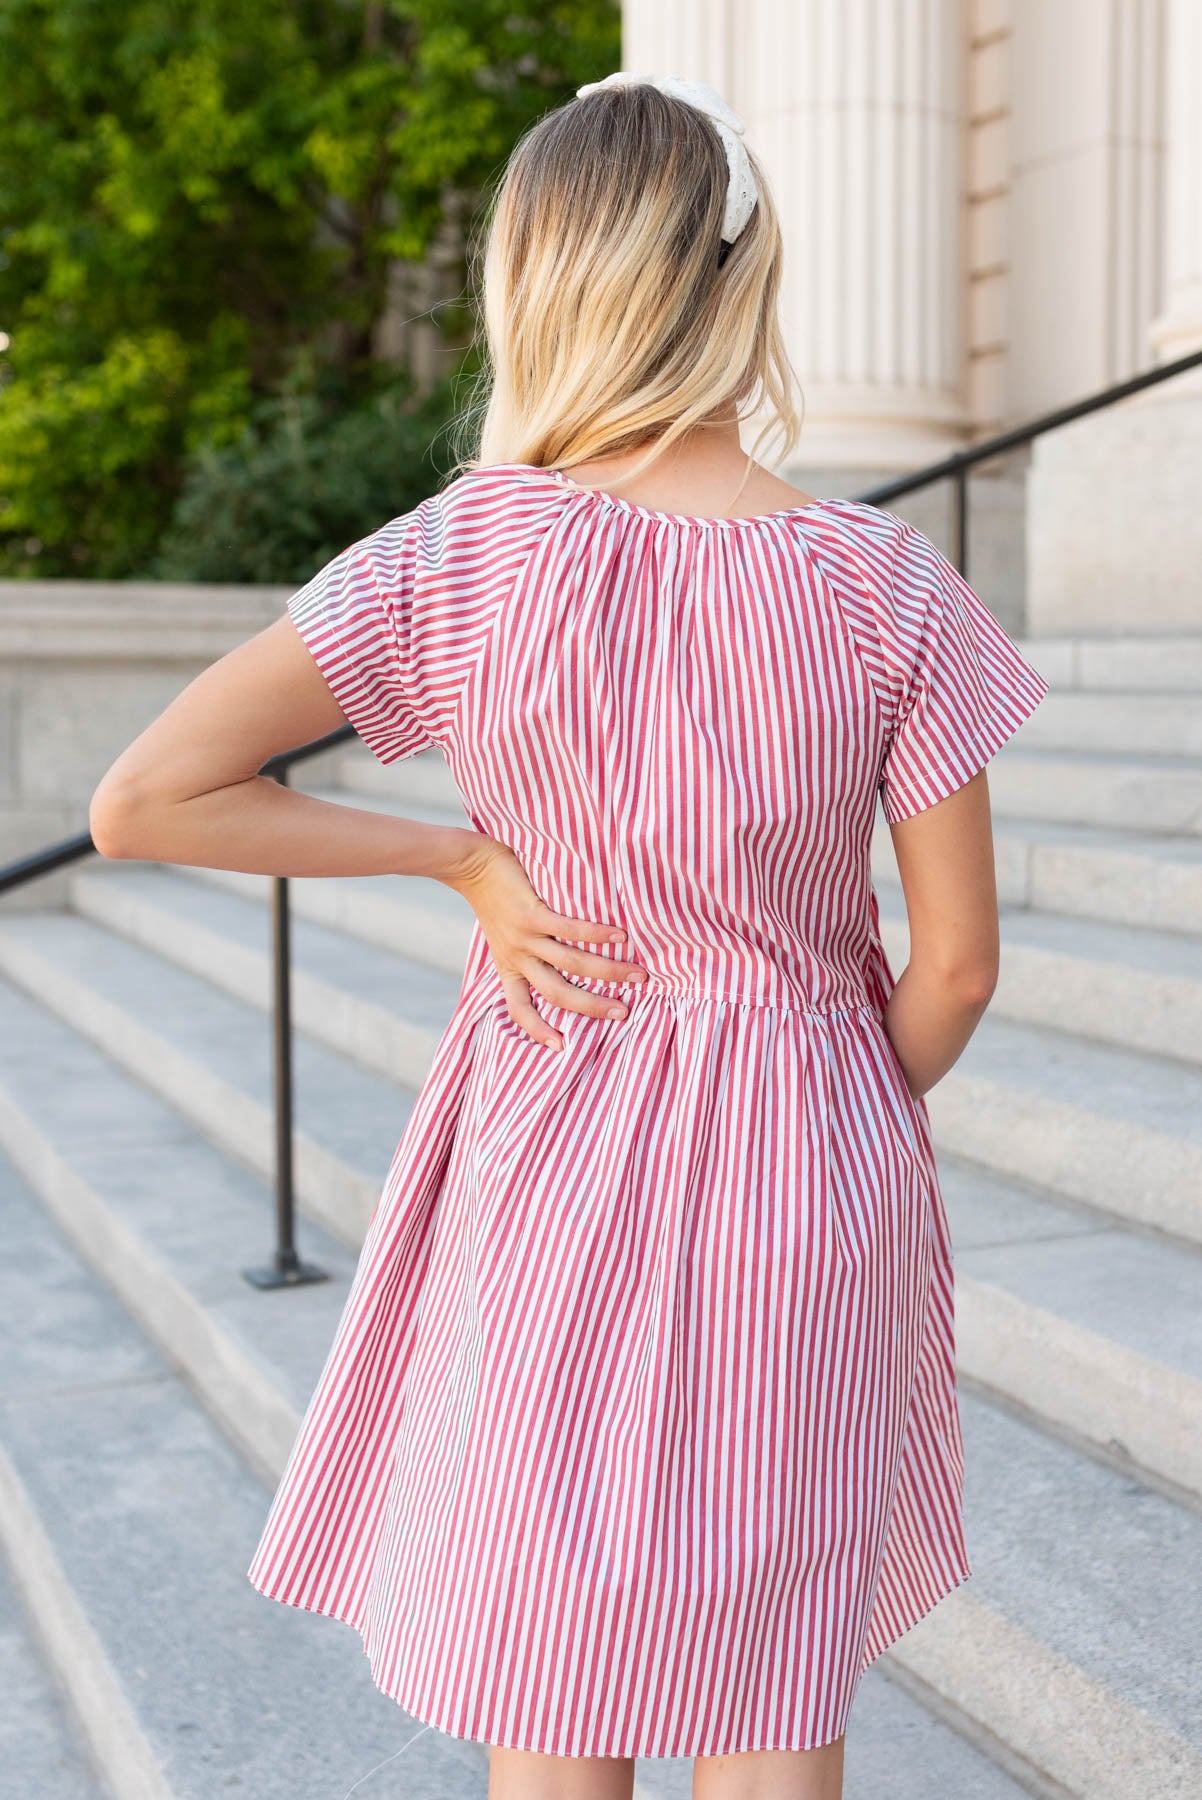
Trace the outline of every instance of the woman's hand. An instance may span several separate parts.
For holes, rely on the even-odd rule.
[[[611,981],[643,981],[647,973],[641,966],[587,952],[556,941],[560,938],[618,944],[626,938],[623,929],[560,915],[548,907],[533,888],[518,857],[507,846],[483,833],[470,833],[473,839],[460,862],[442,878],[469,901],[480,923],[502,982],[510,1018],[533,1039],[555,1049],[563,1049],[563,1037],[542,1021],[530,998],[531,987],[553,1003],[596,1017],[625,1017],[627,1007],[615,996],[580,990],[556,971]]]

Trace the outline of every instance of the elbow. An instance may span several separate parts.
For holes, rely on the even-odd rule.
[[[997,960],[970,964],[947,971],[945,975],[946,986],[966,1013],[982,1015],[989,1005],[997,986],[999,971]]]
[[[89,806],[88,825],[93,844],[99,854],[110,859],[130,859],[143,858],[151,854],[148,845],[148,823],[150,809],[138,791],[127,784],[102,781],[93,793]]]
[[[928,990],[958,1011],[969,1016],[982,1014],[987,1008],[996,989],[999,975],[999,962],[996,950],[978,949],[961,954],[949,954],[946,946],[918,949],[912,946],[911,960]]]

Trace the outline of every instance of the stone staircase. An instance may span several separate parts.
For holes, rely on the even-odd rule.
[[[240,1273],[269,1254],[272,1150],[267,883],[256,877],[91,859],[73,875],[70,910],[0,909],[0,1207],[8,1250],[0,1276],[0,1529],[10,1589],[0,1588],[0,1669],[26,1718],[0,1723],[0,1789],[15,1771],[14,1796],[200,1800],[232,1788],[259,1797],[484,1799],[487,1752],[414,1721],[374,1688],[356,1633],[257,1595],[244,1575],[273,1490],[327,1351],[394,1147],[457,994],[471,913],[455,894],[417,878],[292,882],[299,1245],[332,1279],[293,1291],[259,1292]],[[1186,1799],[1202,1793],[1202,949],[1202,639],[1026,643],[1054,690],[990,769],[1004,940],[1001,980],[985,1020],[929,1102],[956,1249],[968,1540],[975,1574],[868,1671],[848,1731],[846,1800]],[[301,767],[308,791],[418,817],[458,816],[457,794],[437,754],[384,769],[356,745]],[[897,970],[907,956],[904,910],[883,817],[873,852],[887,948]],[[641,1797],[688,1795],[690,1763],[639,1762]]]

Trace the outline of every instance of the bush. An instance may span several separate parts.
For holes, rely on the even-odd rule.
[[[438,487],[451,461],[441,433],[453,410],[449,381],[419,401],[403,376],[348,413],[333,399],[310,392],[289,394],[260,404],[238,444],[200,450],[191,461],[173,519],[145,573],[145,578],[184,581],[301,584],[347,545],[411,508]]]

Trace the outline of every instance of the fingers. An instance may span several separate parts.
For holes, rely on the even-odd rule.
[[[567,981],[548,965],[537,963],[527,977],[531,985],[545,998],[553,1004],[593,1017],[624,1018],[628,1009],[619,996],[594,992],[580,988]]]
[[[534,940],[529,947],[529,953],[547,967],[561,970],[568,974],[616,982],[625,981],[640,982],[646,979],[647,971],[642,965],[569,947],[549,938]]]
[[[534,919],[535,929],[547,935],[527,937],[516,956],[512,942],[509,948],[509,970],[501,974],[510,1019],[532,1039],[553,1049],[563,1049],[565,1039],[542,1019],[533,1002],[533,992],[562,1008],[588,1016],[618,1019],[626,1017],[628,1009],[620,997],[579,988],[558,972],[611,982],[643,982],[648,972],[639,964],[573,947],[578,943],[622,944],[628,935],[623,928],[558,913],[539,902]],[[573,940],[571,946],[559,939]]]
[[[624,928],[558,914],[544,904],[540,904],[538,923],[549,935],[578,941],[599,943],[603,942],[618,943],[625,940],[626,934]]]
[[[602,994],[578,988],[536,958],[531,958],[532,968],[530,977],[517,971],[500,976],[510,1018],[534,1040],[555,1049],[564,1048],[563,1036],[546,1023],[535,1008],[531,996],[533,990],[552,1003],[587,1016],[623,1020],[629,1010],[619,996]]]
[[[530,946],[534,954],[549,965],[575,975],[613,981],[640,981],[646,978],[646,971],[639,963],[620,961],[615,957],[591,953],[556,941],[561,938],[591,942],[622,943],[626,936],[624,929],[559,915],[545,907],[541,909],[541,921],[548,936]]]
[[[534,1040],[556,1050],[561,1050],[565,1047],[563,1037],[543,1021],[531,1001],[529,984],[519,975],[502,977],[502,984],[506,994],[508,1012],[511,1019]]]

